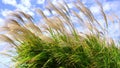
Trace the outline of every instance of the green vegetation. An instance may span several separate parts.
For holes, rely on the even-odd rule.
[[[50,12],[52,8],[53,10],[51,11],[55,11],[58,15],[52,15],[52,17],[47,17],[41,10],[37,9],[36,11],[42,16],[42,20],[44,20],[45,21],[39,24],[41,24],[40,26],[36,25],[34,19],[29,15],[20,11],[17,11],[9,15],[13,18],[8,19],[8,23],[7,26],[2,27],[3,30],[5,34],[4,35],[0,34],[0,39],[2,39],[2,41],[5,41],[11,44],[16,50],[17,55],[13,57],[13,62],[15,62],[14,66],[11,67],[20,68],[120,68],[120,50],[117,46],[112,39],[110,39],[106,38],[105,34],[107,34],[108,20],[106,15],[103,10],[102,6],[97,2],[101,9],[100,9],[104,20],[106,24],[105,28],[101,25],[99,21],[97,21],[89,9],[84,6],[81,2],[78,2],[73,5],[77,8],[75,9],[79,10],[84,15],[82,16],[81,16],[74,11],[69,9],[69,8],[66,4],[62,5],[58,3],[61,7],[62,8],[58,8],[54,5],[50,3],[48,7],[45,9],[49,9]],[[87,33],[81,32],[79,31],[81,30],[76,29],[75,23],[73,22],[71,18],[71,14],[73,14],[78,20],[76,24],[88,31]]]

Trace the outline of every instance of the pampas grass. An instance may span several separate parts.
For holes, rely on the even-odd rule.
[[[90,10],[83,4],[79,1],[76,3],[74,3],[75,7],[85,16],[83,17],[76,13],[76,11],[71,10],[65,2],[63,4],[59,3],[60,9],[55,6],[55,5],[51,3],[50,2],[49,7],[46,8],[50,10],[48,11],[54,11],[56,12],[58,16],[52,14],[52,17],[47,17],[40,9],[36,9],[36,12],[42,16],[42,20],[44,20],[44,25],[35,25],[34,18],[28,14],[21,11],[17,11],[8,15],[12,16],[7,20],[8,24],[5,26],[0,28],[7,31],[2,35],[1,33],[0,38],[1,40],[13,44],[16,50],[15,52],[17,53],[13,58],[14,65],[10,67],[17,68],[119,68],[120,66],[120,51],[119,47],[117,47],[114,41],[114,40],[106,38],[105,33],[107,29],[107,28],[102,26],[95,18]],[[79,27],[85,27],[88,31],[87,33],[81,32],[79,32],[81,31],[76,29],[76,27],[70,18],[72,14],[76,16],[79,21],[78,22]],[[97,2],[100,7],[101,7],[101,11],[103,18],[105,21],[106,26],[109,27],[108,25],[107,16],[104,12],[102,7],[100,3]]]

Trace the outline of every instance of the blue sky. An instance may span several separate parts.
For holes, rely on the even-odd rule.
[[[34,9],[37,8],[38,8],[42,9],[44,13],[48,16],[50,15],[48,11],[46,10],[45,9],[46,4],[47,6],[47,1],[50,1],[57,5],[57,3],[58,1],[60,2],[63,0],[4,0],[0,0],[0,26],[3,26],[4,25],[4,21],[3,21],[7,15],[8,14],[13,11],[18,10],[20,10],[29,14],[33,16],[34,17],[36,17],[36,14]],[[120,0],[97,0],[100,1],[102,3],[105,13],[108,14],[111,12],[111,13],[115,13],[116,15],[120,16]],[[92,12],[97,17],[98,21],[103,22],[102,19],[99,18],[99,10],[97,4],[96,5],[94,0],[81,0]],[[110,31],[109,35],[114,38],[118,38],[120,37],[118,32],[120,32],[119,30],[120,28],[118,25],[120,24],[116,23],[113,25],[111,23],[109,30]],[[73,9],[74,9],[74,5],[70,2],[74,2],[76,0],[65,0],[70,8]],[[0,43],[0,51],[2,51],[6,45],[9,45],[5,43]],[[2,57],[4,56],[0,56],[0,62],[6,63],[8,59]],[[0,63],[0,68],[10,68],[8,67],[7,67]]]

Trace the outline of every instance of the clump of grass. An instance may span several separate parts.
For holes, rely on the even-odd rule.
[[[42,20],[44,20],[44,25],[41,25],[40,27],[36,25],[33,18],[29,15],[25,13],[20,11],[16,11],[15,13],[11,13],[12,18],[8,19],[8,23],[9,22],[6,26],[2,28],[5,32],[4,31],[5,35],[0,34],[0,38],[5,41],[12,44],[12,45],[16,50],[17,55],[13,57],[13,62],[15,62],[14,66],[12,67],[19,68],[119,68],[120,66],[120,57],[119,59],[120,54],[120,50],[116,45],[112,39],[111,39],[110,43],[105,36],[106,32],[106,27],[101,26],[100,24],[95,18],[90,10],[84,6],[81,2],[76,2],[78,3],[73,3],[77,10],[81,11],[84,17],[81,16],[74,11],[70,9],[69,8],[65,2],[62,6],[61,3],[57,3],[62,7],[60,9],[55,6],[55,5],[51,3],[50,2],[49,7],[45,8],[49,10],[49,11],[53,11],[57,13],[57,16],[53,14],[52,17],[47,17],[40,9],[36,9],[37,12],[43,17]],[[84,33],[78,32],[81,30],[77,30],[75,25],[71,18],[72,13],[78,19],[78,23],[79,27],[83,27],[89,31],[88,33]],[[100,5],[102,14],[104,18],[107,28],[108,26],[107,17],[102,8],[100,4],[98,3]]]

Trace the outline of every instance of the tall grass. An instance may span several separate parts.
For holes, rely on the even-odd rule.
[[[39,26],[35,24],[34,18],[28,14],[20,11],[17,11],[10,14],[10,17],[11,18],[7,19],[8,24],[0,29],[5,33],[0,35],[0,39],[11,44],[13,48],[15,48],[17,54],[13,57],[13,62],[15,62],[15,64],[10,67],[21,68],[119,68],[120,66],[120,50],[112,39],[107,40],[106,36],[108,24],[107,19],[108,21],[107,16],[104,12],[102,7],[99,2],[97,2],[100,7],[101,12],[106,25],[106,27],[102,26],[97,20],[89,9],[83,4],[79,1],[77,3],[73,3],[77,10],[79,10],[82,14],[82,16],[78,14],[77,13],[77,12],[70,9],[69,9],[68,5],[64,2],[64,4],[58,3],[59,6],[60,4],[60,8],[57,8],[54,4],[50,3],[48,7],[46,7],[51,13],[52,17],[47,17],[40,9],[36,9],[37,13],[41,15],[44,22],[40,23],[42,25],[39,25]],[[73,15],[78,19],[77,24],[80,28],[81,27],[89,31],[87,33],[81,32],[80,33],[80,29],[76,29],[75,23],[71,20],[71,15]],[[52,11],[56,12],[57,14],[58,15],[53,15]]]

